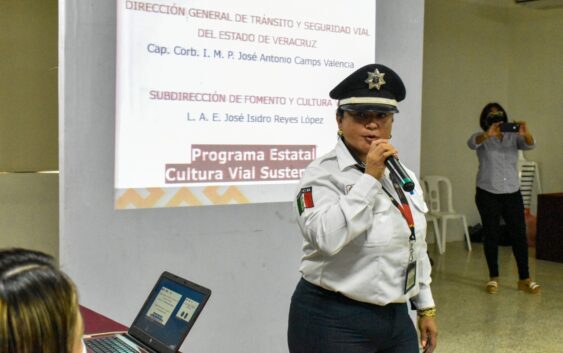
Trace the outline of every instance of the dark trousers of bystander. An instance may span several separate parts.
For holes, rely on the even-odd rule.
[[[528,249],[526,235],[526,230],[524,208],[522,196],[520,190],[514,193],[496,194],[477,188],[475,199],[483,226],[483,241],[484,251],[489,270],[489,277],[499,277],[498,258],[498,248],[501,231],[501,216],[504,220],[511,238],[512,248],[517,264],[519,275],[519,279],[525,279],[529,278],[528,260]]]

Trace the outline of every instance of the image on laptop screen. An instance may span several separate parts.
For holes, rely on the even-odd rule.
[[[160,344],[171,350],[177,349],[192,326],[203,307],[209,296],[208,290],[187,281],[180,282],[163,275],[153,289],[142,309],[133,323],[131,328],[135,331],[143,333],[142,341],[148,341],[152,343],[156,340]]]

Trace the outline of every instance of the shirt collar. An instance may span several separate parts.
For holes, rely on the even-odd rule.
[[[336,155],[339,167],[341,171],[351,167],[355,167],[357,163],[356,161],[350,153],[348,149],[341,138],[339,138],[337,144],[335,148]]]

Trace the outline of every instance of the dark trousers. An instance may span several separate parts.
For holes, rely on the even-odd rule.
[[[289,316],[288,337],[289,353],[419,353],[417,334],[413,323],[408,313],[407,305],[403,303],[380,306],[356,301],[334,292],[328,291],[301,279],[292,297]]]
[[[528,251],[523,201],[520,191],[514,193],[502,194],[494,194],[481,189],[477,188],[475,200],[483,225],[483,239],[484,251],[488,266],[490,277],[499,277],[498,258],[498,246],[501,229],[500,224],[501,216],[504,220],[512,243],[512,248],[517,264],[520,279],[525,279],[529,278],[528,260]]]

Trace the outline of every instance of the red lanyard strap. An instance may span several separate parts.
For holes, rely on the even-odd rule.
[[[398,203],[392,196],[389,191],[382,187],[383,189],[390,198],[392,202],[399,210],[403,217],[406,221],[411,233],[408,240],[415,241],[415,229],[414,222],[411,210],[405,194],[404,193],[399,184],[395,179],[392,173],[391,175],[392,183],[395,189],[395,190],[399,197],[401,204]]]
[[[415,241],[415,231],[414,222],[409,204],[405,195],[398,181],[393,173],[389,173],[394,187],[398,195],[401,202],[401,205],[397,202],[389,192],[382,186],[383,189],[387,194],[390,198],[392,202],[399,210],[403,217],[406,221],[411,233],[409,237],[409,241]],[[365,172],[365,164],[358,161],[358,160],[353,153],[352,155],[358,163],[354,166],[363,173]]]

